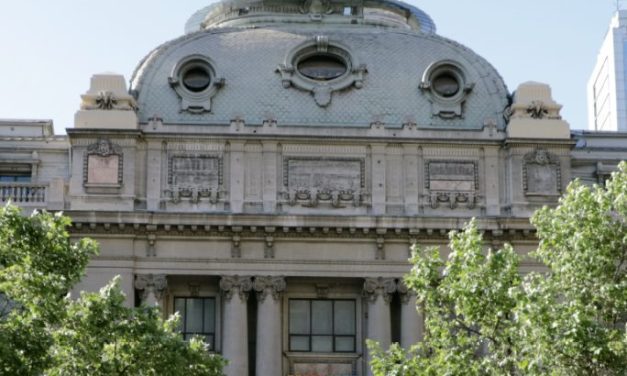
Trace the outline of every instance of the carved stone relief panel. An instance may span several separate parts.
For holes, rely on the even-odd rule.
[[[538,149],[526,154],[523,159],[523,187],[526,195],[547,195],[549,196],[561,194],[561,171],[559,158],[543,149]]]
[[[99,186],[120,187],[123,180],[123,155],[121,147],[112,143],[109,139],[100,139],[95,143],[89,145],[84,156],[83,170],[83,183],[87,186],[92,185]]]
[[[289,205],[301,205],[307,207],[317,207],[322,203],[327,203],[336,208],[342,208],[351,205],[357,207],[362,206],[369,198],[366,188],[365,179],[365,159],[343,158],[297,157],[285,157],[283,164],[283,197]]]
[[[245,201],[262,201],[262,181],[263,163],[261,145],[256,145],[246,145],[245,152]]]
[[[203,155],[173,154],[168,157],[168,173],[167,188],[165,192],[174,204],[182,200],[180,199],[188,199],[193,202],[198,202],[204,199],[212,203],[217,203],[223,195],[223,166],[222,157],[215,155]]]
[[[456,209],[459,205],[463,205],[472,210],[475,206],[478,198],[477,194],[478,190],[478,166],[476,161],[426,161],[425,170],[425,178],[426,188],[429,193],[429,198],[430,204],[433,209],[437,208],[442,204],[447,205],[452,209]]]
[[[388,148],[388,153],[391,151],[396,153],[386,156],[386,193],[388,202],[397,203],[402,202],[403,196],[403,164],[402,149],[396,147]]]

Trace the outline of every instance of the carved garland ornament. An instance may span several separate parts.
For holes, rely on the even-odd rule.
[[[320,35],[293,48],[286,56],[283,63],[278,66],[277,71],[281,76],[283,87],[287,89],[293,86],[298,89],[312,94],[317,105],[321,107],[327,107],[331,102],[333,93],[353,86],[358,89],[363,88],[364,75],[367,71],[366,66],[358,63],[355,57],[350,53],[348,48],[335,42],[331,42],[327,36]],[[326,80],[318,80],[306,76],[299,71],[299,63],[308,59],[317,57],[322,59],[327,58],[336,62],[341,62],[345,68],[345,72],[339,76]]]

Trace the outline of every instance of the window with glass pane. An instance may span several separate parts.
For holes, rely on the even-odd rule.
[[[355,300],[324,299],[289,299],[289,351],[310,352],[355,352],[356,315]]]
[[[202,337],[206,343],[210,345],[210,349],[214,349],[215,341],[215,298],[174,298],[174,310],[180,314],[181,318],[179,326],[179,330],[187,341],[195,335]]]

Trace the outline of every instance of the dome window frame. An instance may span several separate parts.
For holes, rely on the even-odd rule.
[[[439,117],[443,119],[463,118],[464,104],[476,84],[469,81],[469,76],[465,68],[458,62],[451,60],[443,60],[430,64],[423,74],[419,88],[428,98],[431,103],[433,117]],[[452,78],[457,83],[457,89],[455,93],[447,95],[438,88],[438,80],[443,78],[448,79]]]
[[[218,76],[214,62],[206,56],[202,55],[191,55],[185,57],[177,62],[177,64],[173,67],[167,81],[176,93],[180,100],[181,111],[196,114],[202,114],[207,112],[211,112],[212,104],[212,99],[225,84],[225,79]],[[210,80],[201,90],[193,90],[185,84],[186,76],[191,70],[199,69],[204,70]]]
[[[313,96],[316,104],[320,107],[326,107],[331,104],[333,93],[353,87],[361,89],[364,83],[364,76],[367,71],[365,64],[359,64],[355,56],[348,47],[334,41],[330,41],[326,36],[319,35],[300,44],[288,51],[283,63],[279,65],[276,71],[280,74],[283,87],[287,89],[293,87],[302,91],[310,92]],[[316,56],[329,57],[344,64],[346,69],[342,74],[327,80],[318,80],[303,74],[299,67],[300,63]]]

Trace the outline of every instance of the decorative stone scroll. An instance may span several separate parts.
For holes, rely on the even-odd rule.
[[[325,202],[334,208],[344,208],[349,206],[360,207],[370,199],[366,189],[365,178],[365,159],[339,158],[304,157],[286,157],[283,164],[283,189],[282,196],[290,206],[300,205],[306,207],[315,208]]]
[[[196,155],[178,154],[169,156],[168,163],[168,188],[164,191],[173,203],[179,203],[182,199],[186,199],[193,203],[198,203],[204,200],[212,204],[216,204],[224,196],[223,179],[223,161],[221,157],[216,155]]]
[[[284,63],[279,65],[276,71],[280,74],[283,87],[287,89],[293,87],[312,94],[316,103],[320,107],[327,107],[331,102],[333,93],[353,87],[360,90],[363,86],[364,76],[367,71],[366,66],[358,63],[356,57],[345,47],[323,35],[318,35],[292,49],[285,58]],[[298,71],[299,62],[312,56],[326,56],[342,62],[345,67],[345,72],[336,78],[320,81],[305,76]],[[312,3],[320,3],[319,0]]]
[[[121,147],[114,144],[108,139],[98,139],[96,143],[89,145],[84,155],[83,168],[83,183],[86,185],[109,186],[121,186],[123,179],[123,153]]]
[[[141,291],[141,302],[149,305],[156,305],[164,296],[167,286],[167,279],[166,275],[158,274],[140,274],[136,276],[134,285],[136,289]]]
[[[281,293],[285,291],[286,287],[286,282],[284,277],[256,277],[253,283],[253,288],[257,293],[257,298],[259,302],[263,302],[269,293],[275,301],[279,301],[281,297]]]
[[[426,187],[429,193],[430,206],[434,209],[438,208],[442,204],[448,205],[450,209],[454,209],[463,204],[467,209],[473,209],[478,201],[478,164],[474,161],[427,161],[425,167],[426,175],[425,179]]]
[[[400,280],[397,285],[397,290],[399,294],[401,301],[402,304],[408,304],[411,299],[411,297],[416,295],[416,293],[408,287],[404,280]]]
[[[393,295],[397,290],[397,286],[396,282],[394,278],[384,278],[381,277],[377,278],[366,278],[364,283],[363,292],[363,296],[372,302],[375,302],[378,296],[382,296],[385,302],[389,304],[392,301]]]
[[[557,195],[561,194],[561,171],[559,158],[543,149],[537,149],[526,154],[523,159],[523,187],[526,195]]]
[[[223,276],[220,280],[219,286],[223,296],[226,300],[230,300],[235,292],[236,293],[239,294],[240,298],[244,301],[248,299],[248,293],[252,290],[253,286],[251,277],[243,277],[235,275],[236,276]]]

